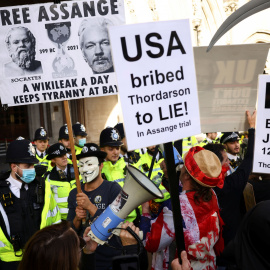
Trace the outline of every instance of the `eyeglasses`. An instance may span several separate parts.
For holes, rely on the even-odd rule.
[[[79,240],[80,244],[79,242],[80,251],[78,252],[81,252],[86,246],[86,241],[81,237],[79,237]]]

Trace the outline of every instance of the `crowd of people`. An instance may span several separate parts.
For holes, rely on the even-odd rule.
[[[267,218],[263,215],[269,207],[266,189],[267,185],[267,175],[251,174],[253,157],[256,113],[247,112],[247,119],[250,127],[248,131],[248,141],[244,156],[240,157],[241,148],[239,132],[225,132],[218,138],[216,132],[206,133],[206,139],[199,144],[194,140],[194,136],[182,139],[174,142],[175,166],[179,180],[179,197],[182,217],[177,217],[182,221],[185,249],[181,254],[181,265],[177,257],[170,187],[164,154],[159,146],[153,146],[128,152],[123,124],[119,123],[113,127],[108,127],[101,131],[99,145],[87,141],[87,133],[83,124],[77,123],[72,126],[75,141],[70,141],[67,124],[59,128],[59,142],[49,145],[48,133],[42,126],[36,130],[33,142],[20,137],[11,142],[7,150],[6,161],[10,167],[9,171],[0,174],[0,269],[78,269],[112,269],[113,261],[118,256],[134,255],[138,262],[138,268],[131,267],[126,269],[152,269],[156,270],[179,269],[209,270],[217,268],[221,270],[244,269],[268,269],[269,260],[266,251],[262,246],[267,243],[267,239],[260,238],[260,233],[267,236],[268,227]],[[161,190],[163,197],[146,202],[131,211],[123,224],[120,235],[112,235],[104,245],[98,244],[88,236],[91,225],[102,212],[119,198],[121,203],[121,191],[125,183],[127,166],[133,166],[142,172]],[[76,172],[72,164],[71,143],[74,145],[79,178],[76,182]],[[254,187],[254,197],[244,196],[247,182]],[[126,228],[130,227],[138,236],[140,229],[143,233],[143,241],[135,239]],[[245,206],[249,205],[251,199],[254,207],[248,213]]]

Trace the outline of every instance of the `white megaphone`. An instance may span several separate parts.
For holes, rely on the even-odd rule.
[[[127,174],[125,179],[125,183],[122,190],[115,199],[104,211],[91,225],[91,230],[88,234],[94,241],[98,243],[103,245],[112,234],[112,229],[116,228],[120,223],[124,221],[127,216],[137,207],[143,203],[155,198],[159,198],[160,199],[164,198],[163,194],[155,184],[140,171],[136,168],[128,164],[127,169]]]

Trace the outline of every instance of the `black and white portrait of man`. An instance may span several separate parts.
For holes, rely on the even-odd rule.
[[[83,56],[85,60],[91,68],[94,74],[107,73],[114,72],[111,50],[108,32],[108,26],[114,25],[109,19],[103,18],[92,18],[83,20],[79,28],[79,33],[78,31],[80,45],[81,51],[82,49]]]
[[[37,74],[43,73],[42,66],[40,61],[35,60],[36,51],[35,50],[36,45],[36,41],[34,36],[28,28],[19,26],[21,27],[15,27],[10,29],[6,36],[5,42],[10,56],[12,61],[4,65],[5,73],[5,77],[11,77],[28,75]]]

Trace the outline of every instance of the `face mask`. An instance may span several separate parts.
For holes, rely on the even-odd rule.
[[[82,138],[84,139],[79,139],[78,145],[81,147],[83,147],[84,146],[86,142],[86,138]]]
[[[21,178],[16,172],[16,174],[23,182],[27,183],[27,184],[32,182],[35,179],[36,173],[34,168],[28,169],[21,169],[21,168],[17,166],[18,168],[22,170],[23,173]]]
[[[96,157],[84,157],[86,158],[81,158],[79,161],[79,171],[82,177],[84,182],[88,183],[96,179],[99,174],[99,165],[98,158]]]

